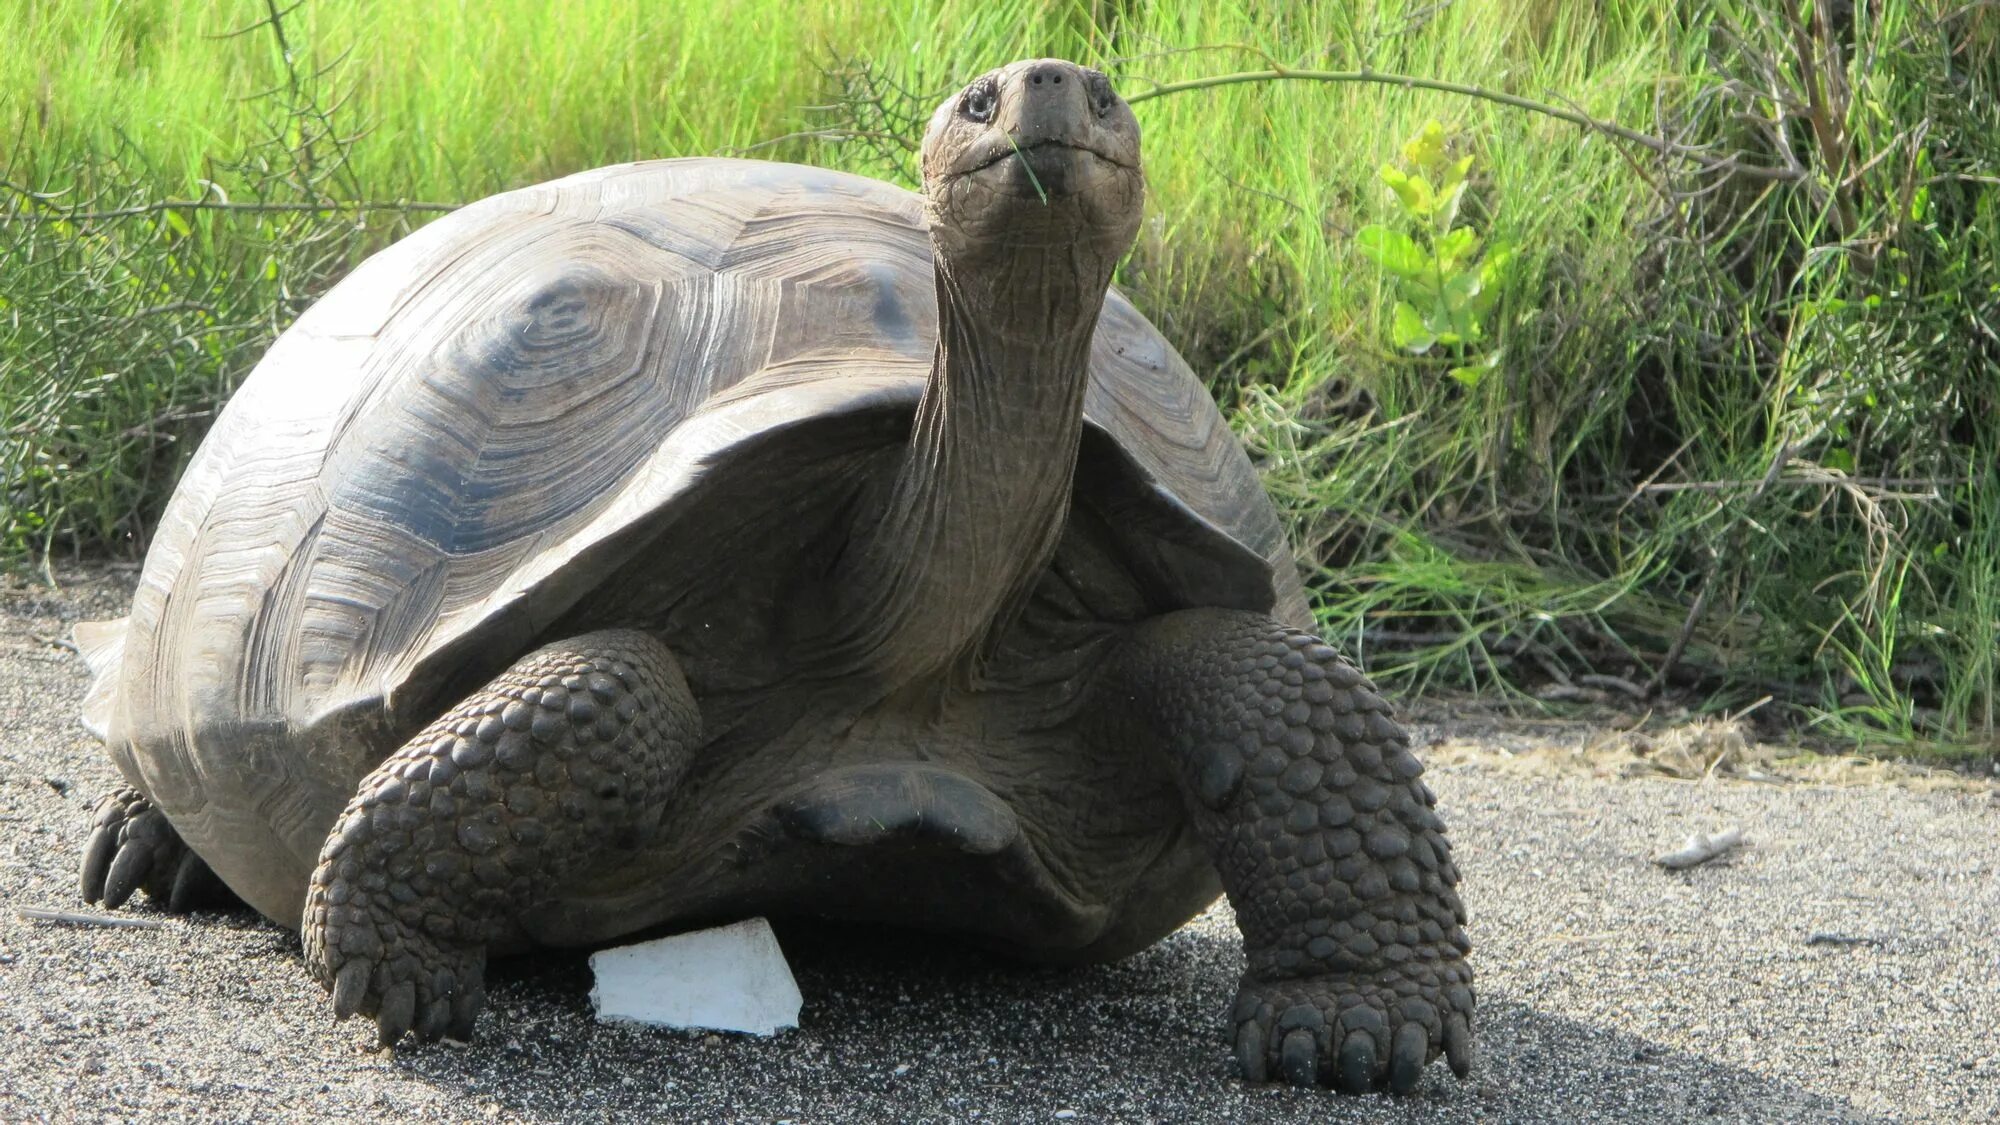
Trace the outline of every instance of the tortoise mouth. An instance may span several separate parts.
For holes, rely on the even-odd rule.
[[[1064,196],[1083,189],[1098,177],[1104,167],[1133,172],[1133,166],[1090,146],[1057,139],[1045,139],[1017,146],[1002,138],[1000,143],[976,155],[972,163],[960,175],[1004,180],[1008,193],[1043,196]]]

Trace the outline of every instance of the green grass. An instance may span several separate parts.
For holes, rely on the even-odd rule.
[[[1796,716],[1845,739],[1993,744],[2000,640],[2000,356],[2000,18],[1944,3],[1878,2],[1853,29],[1818,34],[1808,12],[1767,0],[1270,4],[1171,0],[779,4],[307,3],[281,20],[289,66],[262,2],[29,2],[0,9],[0,237],[0,552],[18,560],[60,551],[135,551],[211,411],[284,323],[361,256],[431,216],[429,211],[166,211],[87,221],[75,215],[169,200],[454,202],[616,160],[727,151],[803,131],[858,131],[847,139],[792,138],[754,151],[912,182],[911,141],[936,98],[999,61],[1052,53],[1106,66],[1129,97],[1155,84],[1284,66],[1387,71],[1478,86],[1799,170],[1795,179],[1726,178],[1536,113],[1462,96],[1374,83],[1247,81],[1141,101],[1151,212],[1119,282],[1210,381],[1292,523],[1323,621],[1395,688],[1470,687],[1527,696],[1560,677],[1610,676],[1643,688],[1677,649],[1672,677],[1734,707],[1771,693]],[[1503,362],[1473,389],[1448,378],[1449,357],[1398,352],[1388,330],[1393,285],[1355,246],[1354,231],[1397,218],[1375,170],[1433,117],[1478,161],[1465,216],[1516,258],[1488,335]],[[1747,122],[1796,101],[1777,138]]]

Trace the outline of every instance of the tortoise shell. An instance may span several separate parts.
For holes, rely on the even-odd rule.
[[[766,527],[838,520],[827,482],[901,446],[930,369],[937,329],[932,254],[919,196],[879,181],[820,169],[756,161],[689,158],[615,166],[488,198],[442,218],[367,260],[283,333],[223,412],[189,466],[158,528],[127,621],[80,633],[99,675],[85,711],[128,779],[158,803],[187,843],[254,907],[291,926],[325,833],[365,772],[462,691],[576,622],[642,623],[670,631],[698,690],[738,690],[784,672],[756,665],[794,616],[813,612],[787,586],[790,544],[735,536],[733,511],[755,499]],[[1278,517],[1200,380],[1153,327],[1114,290],[1095,330],[1076,505],[1099,514],[1107,549],[1142,582],[1149,611],[1216,604],[1310,622]],[[709,624],[726,616],[735,640],[707,642]],[[667,581],[698,570],[706,582]]]

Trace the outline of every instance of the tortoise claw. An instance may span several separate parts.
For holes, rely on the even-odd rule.
[[[1389,1070],[1389,1087],[1392,1092],[1400,1094],[1408,1093],[1415,1089],[1421,1078],[1424,1067],[1429,1060],[1429,1038],[1425,1027],[1417,1023],[1405,1023],[1397,1030],[1390,1053]]]
[[[123,905],[146,880],[151,873],[155,856],[145,842],[128,839],[120,845],[105,877],[102,900],[106,908],[115,909]]]
[[[1377,1061],[1376,1047],[1372,1035],[1365,1031],[1349,1032],[1340,1049],[1338,1066],[1341,1088],[1348,1093],[1366,1093],[1374,1090]]]
[[[435,995],[424,1006],[413,1030],[420,1042],[429,1043],[437,1041],[443,1034],[451,1019],[451,1002],[448,996]]]
[[[193,909],[198,900],[202,898],[211,883],[210,873],[205,863],[191,849],[183,852],[172,879],[168,896],[167,909],[174,913],[184,913]]]
[[[332,989],[332,1001],[336,1020],[344,1020],[359,1011],[366,996],[371,970],[369,962],[355,959],[342,966],[334,981]]]
[[[1247,1082],[1261,1083],[1267,1080],[1266,1037],[1263,1025],[1255,1020],[1247,1020],[1239,1026],[1235,1048],[1235,1055],[1242,1078]]]
[[[476,979],[463,986],[452,997],[450,1023],[445,1033],[448,1037],[461,1043],[470,1042],[473,1037],[478,1014],[484,1004],[485,995],[482,981]]]
[[[1286,1082],[1295,1087],[1310,1088],[1316,1085],[1318,1076],[1318,1045],[1313,1031],[1301,1028],[1290,1031],[1285,1037],[1281,1050],[1282,1069]]]
[[[118,849],[118,825],[100,823],[93,827],[84,855],[80,873],[80,895],[86,903],[95,903],[104,899],[107,876]]]
[[[379,1045],[392,1048],[412,1026],[416,1012],[416,989],[413,982],[405,980],[389,988],[381,999],[376,1017]]]
[[[1471,1036],[1464,1016],[1455,1012],[1446,1017],[1444,1024],[1443,1044],[1449,1067],[1454,1075],[1461,1079],[1468,1077],[1471,1069]]]

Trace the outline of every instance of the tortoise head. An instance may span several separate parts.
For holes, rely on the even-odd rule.
[[[1069,247],[1086,252],[1079,264],[1108,284],[1111,268],[1131,245],[1140,220],[1144,191],[1137,120],[1101,72],[1060,59],[1019,61],[982,75],[937,107],[923,143],[922,166],[927,213],[937,251],[955,267],[979,269],[982,262],[1029,248]]]

